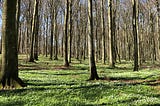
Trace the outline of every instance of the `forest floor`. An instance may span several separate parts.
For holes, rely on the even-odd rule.
[[[102,65],[101,63],[97,63],[97,69],[99,76],[104,78],[104,80],[92,81],[86,81],[89,77],[90,72],[88,70],[88,64],[87,60],[81,63],[74,58],[69,68],[63,67],[63,59],[55,60],[51,61],[47,58],[42,56],[39,57],[39,61],[32,63],[26,62],[25,56],[20,55],[19,58],[19,75],[22,79],[28,86],[24,88],[12,90],[0,90],[0,106],[103,106],[149,106],[160,106],[160,69],[158,66],[155,68],[147,63],[144,67],[137,72],[133,72],[133,66],[132,62],[123,62],[120,64],[116,63],[116,68],[114,69],[109,68],[108,65]]]

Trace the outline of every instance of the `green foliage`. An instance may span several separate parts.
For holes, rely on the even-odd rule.
[[[118,64],[116,69],[112,69],[108,68],[108,65],[104,65],[98,64],[97,68],[99,76],[104,77],[104,80],[92,81],[86,81],[88,77],[89,79],[88,62],[83,60],[83,64],[79,64],[79,61],[73,59],[72,65],[68,68],[62,66],[63,62],[62,59],[55,61],[51,61],[41,55],[38,62],[34,63],[26,63],[23,57],[21,55],[19,64],[20,74],[20,78],[22,78],[25,83],[27,83],[28,87],[21,89],[11,90],[7,91],[3,90],[0,91],[0,105],[3,106],[86,106],[97,106],[101,105],[112,106],[130,106],[160,105],[160,93],[158,90],[159,84],[158,82],[160,70],[152,69],[153,70],[147,69],[143,69],[138,72],[133,72],[131,63]]]

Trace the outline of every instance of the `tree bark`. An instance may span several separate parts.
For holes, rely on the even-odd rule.
[[[102,33],[101,31],[102,35],[102,63],[105,64],[106,62],[106,56],[105,53],[106,55],[105,48],[106,50],[105,45],[105,28],[104,15],[104,0],[101,0],[101,25]]]
[[[68,67],[69,66],[68,57],[68,23],[69,9],[69,1],[71,0],[67,0],[66,2],[66,6],[65,17],[64,32],[65,32],[64,37],[64,66]]]
[[[17,46],[18,41],[17,28],[17,24],[16,20],[18,20],[18,18],[16,18],[16,6],[17,0],[11,1],[13,0],[5,0],[3,3],[2,23],[2,67],[0,75],[0,83],[2,83],[3,88],[10,89],[16,87],[16,83],[17,83],[22,87],[26,86],[23,82],[18,76],[18,50]]]
[[[19,53],[20,46],[21,42],[20,44],[21,39],[21,35],[19,35],[19,22],[20,12],[20,8],[21,0],[17,0],[16,9],[16,28],[17,26],[16,31],[19,38],[18,47],[18,51]],[[17,39],[18,39],[18,38],[17,37]]]
[[[39,0],[35,0],[34,7],[33,19],[32,23],[32,27],[31,38],[30,51],[30,55],[29,62],[34,62],[34,53],[33,55],[34,51],[34,40],[35,36],[36,24],[36,18],[38,10],[38,4]]]
[[[112,13],[112,0],[108,0],[108,17],[109,31],[109,64],[111,68],[114,68],[115,67],[114,54],[114,42],[113,39],[114,41],[113,36],[113,26],[112,22],[113,24]]]
[[[56,9],[53,11],[55,11],[54,22],[54,33],[55,31],[54,36],[54,43],[55,41],[54,45],[55,43],[54,56],[54,60],[58,60],[58,35],[57,30],[58,32],[57,20],[57,16]]]
[[[36,20],[35,27],[35,37],[34,35],[35,39],[34,50],[34,59],[37,60],[38,60],[38,47],[39,49],[38,45],[39,39],[39,34],[38,36],[39,32],[39,14],[38,13],[39,9],[38,6],[39,8],[38,4],[39,4],[38,2],[36,9],[36,17],[35,15],[36,19],[35,22]]]
[[[49,24],[48,26],[48,20],[49,20],[47,16],[46,23],[46,27],[45,40],[45,54],[47,58],[48,56],[48,31],[49,27],[48,29]]]
[[[55,3],[53,0],[51,0],[51,8],[50,6],[51,12],[51,17],[50,15],[51,21],[51,32],[50,45],[50,60],[54,59],[53,58],[53,36],[55,33],[55,29],[54,31],[55,26],[54,22],[55,22],[54,18],[55,20],[55,10],[54,12],[55,8],[55,5],[54,7]]]
[[[80,24],[79,19],[80,19],[78,13],[81,12],[80,4],[80,0],[77,0],[77,4],[76,5],[78,9],[77,10],[77,14],[75,15],[77,15],[76,19],[77,17],[76,23],[76,27],[77,25],[76,30],[77,30],[75,36],[76,34],[76,59],[79,60],[80,58],[79,59],[80,55],[80,29],[79,22]],[[80,8],[80,9],[79,10],[79,8]]]
[[[92,80],[97,79],[98,80],[99,79],[96,68],[95,59],[94,52],[94,48],[93,33],[93,20],[92,5],[92,0],[88,0],[88,46],[89,60],[90,72],[90,76],[89,80]]]
[[[69,59],[68,58],[69,62],[70,63],[71,63],[72,51],[72,24],[73,24],[72,20],[73,22],[72,17],[72,0],[71,0],[69,4],[69,21],[70,19],[69,26],[69,51],[68,55]]]
[[[133,32],[134,40],[134,69],[132,70],[137,71],[138,71],[138,40],[137,27],[137,11],[136,0],[132,0],[133,16],[132,19]]]
[[[160,21],[160,5],[159,7],[160,1],[156,0],[157,13],[157,17],[156,20],[157,18],[157,23],[156,28],[157,26],[157,30],[158,44],[158,50],[156,51],[158,51],[157,55],[158,59],[159,62],[160,60],[160,27],[159,29],[160,23],[159,25]]]

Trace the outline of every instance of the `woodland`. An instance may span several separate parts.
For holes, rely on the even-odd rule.
[[[143,106],[160,106],[160,26],[160,0],[0,0],[0,54],[0,106],[73,106]]]

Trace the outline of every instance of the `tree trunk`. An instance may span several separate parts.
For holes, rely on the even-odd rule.
[[[97,79],[98,80],[99,79],[96,68],[95,59],[94,52],[94,48],[93,33],[93,20],[92,5],[92,0],[88,0],[88,46],[89,60],[90,72],[90,76],[89,80],[92,80]]]
[[[69,1],[71,0],[67,0],[66,2],[66,6],[65,17],[64,32],[65,32],[64,37],[64,66],[68,67],[69,66],[68,57],[68,23],[69,9]]]
[[[80,3],[80,0],[77,0],[77,1],[76,5],[78,9],[76,10],[77,14],[76,12],[76,19],[77,17],[76,24],[76,30],[75,34],[76,38],[75,36],[76,42],[76,59],[79,60],[80,52],[80,28],[79,23],[80,25],[79,18],[80,20],[78,13],[82,11],[80,9],[79,11],[80,5],[79,7]]]
[[[18,43],[17,26],[16,18],[18,22],[19,19],[17,18],[16,17],[16,6],[17,0],[14,1],[10,0],[5,0],[3,3],[2,23],[2,67],[0,75],[0,82],[1,82],[3,87],[1,88],[6,88],[8,89],[16,87],[17,83],[22,87],[26,86],[23,82],[18,76],[18,54],[17,47]],[[13,18],[10,18],[11,17]]]
[[[116,13],[117,13],[117,7],[116,7],[118,5],[117,2],[116,3],[113,1],[113,5],[116,5],[114,6],[114,9],[112,9],[113,12],[112,13],[114,14],[112,15],[112,33],[113,35],[112,35],[113,36],[113,41],[112,42],[113,42],[113,61],[114,61],[114,64],[116,62],[116,58],[117,58],[117,52],[116,52],[116,43],[117,41],[116,40],[118,40],[116,39],[116,16],[117,14]],[[117,0],[116,0],[117,1]]]
[[[58,34],[57,33],[58,29],[57,26],[58,28],[57,23],[57,15],[56,15],[54,21],[55,19],[54,26],[55,24],[54,29],[55,35],[54,33],[54,38],[55,44],[54,42],[55,46],[54,55],[54,60],[58,60]],[[56,14],[58,13],[54,13]]]
[[[26,25],[27,23],[27,27],[26,31],[27,29],[26,33],[26,37],[25,35],[26,40],[25,45],[26,45],[26,49],[25,53],[26,51],[27,62],[29,60],[28,57],[29,52],[30,48],[30,40],[31,36],[30,38],[31,34],[31,28],[32,24],[31,26],[32,19],[30,19],[31,15],[31,0],[29,0],[29,2],[28,6],[29,4],[28,9],[30,11],[27,11],[27,15],[26,18],[27,16],[26,22],[27,20]]]
[[[100,50],[99,45],[99,39],[100,37],[98,35],[98,30],[99,26],[98,28],[99,24],[98,21],[99,23],[99,16],[98,18],[99,14],[98,8],[97,4],[98,4],[96,0],[95,2],[95,6],[96,16],[95,29],[95,46],[96,44],[95,49],[95,59],[97,63],[100,58],[101,58],[99,54],[99,48]],[[101,5],[102,7],[102,2]],[[103,34],[102,32],[101,34]],[[102,8],[101,7],[101,9],[102,9]],[[102,19],[102,16],[101,17]],[[102,23],[101,24],[102,26]],[[103,48],[102,47],[102,49],[103,49]]]
[[[137,28],[137,9],[136,0],[132,0],[132,4],[133,8],[132,6],[133,10],[133,14],[132,21],[133,29],[134,43],[134,71],[138,71],[138,41]]]
[[[35,27],[35,37],[34,35],[35,39],[34,50],[34,59],[37,60],[38,60],[38,47],[39,49],[38,44],[38,42],[39,38],[38,40],[39,36],[38,33],[39,35],[39,17],[38,10],[39,12],[38,7],[38,3],[36,9],[37,10],[36,13],[36,17],[35,15],[36,19],[35,22],[36,20]]]
[[[19,38],[18,47],[18,52],[19,52],[21,41],[21,34],[19,34],[19,22],[20,12],[20,8],[21,0],[17,0],[16,9],[16,28],[17,26],[16,31]]]
[[[47,24],[46,27],[45,40],[45,54],[47,58],[48,56],[48,31],[49,27],[48,29],[49,24],[48,26],[48,20],[49,20],[47,16],[46,23]]]
[[[69,54],[68,52],[69,59],[69,63],[71,63],[72,49],[72,20],[73,22],[72,17],[72,1],[70,1],[69,6],[69,21],[70,19],[69,27]]]
[[[105,53],[106,55],[105,48],[105,29],[104,25],[105,27],[104,16],[104,0],[101,0],[101,25],[102,33],[101,31],[102,35],[102,62],[104,65],[106,60],[106,56]]]
[[[158,53],[157,54],[158,60],[160,63],[160,27],[159,29],[160,23],[159,25],[160,21],[160,9],[159,5],[160,1],[156,0],[157,12],[157,16],[156,20],[157,18],[157,23],[156,28],[157,26],[157,30],[158,44]]]
[[[50,3],[51,7],[50,6],[51,13],[51,17],[50,15],[51,23],[51,32],[50,45],[50,60],[54,59],[53,58],[53,37],[55,33],[55,15],[56,17],[55,8],[55,2],[52,0],[51,1],[51,5]]]
[[[108,16],[109,30],[109,64],[111,68],[114,68],[115,67],[114,54],[114,42],[113,39],[114,41],[113,36],[113,26],[112,21],[113,23],[112,18],[112,0],[108,0]]]
[[[36,16],[38,15],[36,15],[38,12],[38,4],[39,0],[35,0],[34,9],[33,17],[32,26],[31,39],[30,51],[30,55],[29,62],[34,62],[34,53],[33,55],[34,51],[34,40],[35,36],[36,24]]]
[[[155,39],[154,26],[154,20],[153,13],[151,13],[150,16],[150,20],[151,34],[151,55],[152,59],[151,57],[152,64],[154,64],[156,59],[156,52],[155,43]]]
[[[86,44],[87,40],[86,41],[87,37],[88,36],[84,36],[84,43],[83,56],[83,60],[87,59],[86,58],[86,50],[87,46],[86,48],[87,42]],[[87,34],[87,28],[85,28],[85,34]],[[87,27],[87,26],[86,25],[86,27]]]
[[[54,21],[51,17],[51,32],[50,45],[50,60],[54,59],[53,58],[53,38],[54,30],[54,26],[53,21]],[[53,14],[54,14],[54,13],[53,12]]]

